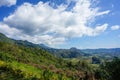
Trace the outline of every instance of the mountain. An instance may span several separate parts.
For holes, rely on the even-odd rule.
[[[85,54],[81,51],[77,49],[75,47],[75,50],[73,50],[74,48],[68,49],[59,49],[51,48],[43,44],[36,44],[29,42],[25,40],[26,41],[21,40],[17,40],[11,39],[5,36],[4,34],[0,33],[0,40],[3,42],[8,42],[23,46],[35,48],[40,48],[45,50],[52,54],[52,55],[63,58],[74,58],[79,57]]]
[[[39,46],[43,49],[53,49],[43,44],[39,44]]]
[[[49,78],[52,77],[57,77],[54,79],[58,80],[60,75],[61,77],[61,78],[65,76],[67,77],[64,79],[68,79],[70,78],[65,75],[62,76],[56,72],[60,70],[63,72],[60,74],[64,73],[64,72],[61,67],[62,67],[66,68],[65,63],[66,65],[66,62],[60,59],[53,56],[47,52],[41,49],[37,48],[30,48],[23,46],[19,46],[15,44],[7,43],[0,42],[0,79],[3,80],[33,80],[35,77],[35,80],[44,80],[48,79],[53,80]]]
[[[30,42],[26,41],[18,40],[14,40],[15,43],[19,45],[23,45],[29,47],[34,47],[35,49],[35,47],[43,49],[47,51],[53,55],[57,57],[64,58],[76,58],[82,56],[83,56],[86,54],[84,53],[80,50],[76,48],[64,49],[59,49],[51,48],[43,44],[34,44]]]
[[[86,64],[88,63],[80,62],[76,62],[74,63],[68,60],[64,60],[60,58],[58,58],[52,55],[47,51],[42,49],[37,45],[29,42],[28,41],[14,40],[9,38],[2,34],[0,36],[0,79],[3,80],[77,80],[81,79],[85,80],[86,78],[89,74],[85,74],[89,72],[90,74],[91,68]],[[73,51],[73,49],[70,50]],[[83,65],[84,63],[84,67]]]
[[[88,53],[93,55],[106,56],[119,57],[120,57],[120,48],[112,48],[108,49],[103,48],[99,49],[84,49],[82,50],[83,52]]]
[[[61,49],[49,48],[44,49],[46,50],[50,53],[56,56],[56,57],[65,58],[77,58],[85,55],[85,53],[78,49],[72,50],[72,48],[68,49]]]
[[[108,49],[87,49],[81,50],[74,47],[73,47],[69,49],[56,49],[45,46],[47,45],[41,44],[34,44],[30,42],[26,41],[18,40],[11,39],[7,37],[3,34],[1,32],[0,37],[0,80],[97,80],[100,73],[96,72],[96,71],[98,67],[95,66],[90,63],[88,63],[90,59],[97,55],[96,59],[97,58],[101,58],[98,56],[103,56],[101,57],[108,56],[106,57],[113,55],[113,54],[117,56],[118,55],[119,57],[120,49],[120,48]],[[62,59],[64,58],[70,58],[68,59]],[[82,59],[86,59],[88,61],[86,61]],[[82,58],[80,57],[86,57],[84,58],[80,59]],[[74,59],[69,59],[72,58]],[[96,74],[95,76],[93,75]],[[97,74],[97,78],[96,77]],[[96,79],[94,79],[95,77]],[[95,60],[95,57],[94,58]]]
[[[23,46],[34,48],[39,48],[47,51],[51,54],[57,57],[62,58],[77,58],[87,56],[92,56],[96,55],[101,56],[109,56],[113,57],[116,56],[120,57],[120,48],[116,48],[104,49],[105,48],[101,49],[78,49],[74,47],[73,47],[69,49],[57,49],[49,47],[43,44],[36,44],[29,42],[25,40],[26,41],[21,40],[17,40],[11,39],[5,36],[4,34],[0,33],[0,41],[3,42],[7,42],[12,43]]]
[[[0,41],[3,42],[14,43],[14,40],[11,39],[5,36],[4,34],[0,33]]]

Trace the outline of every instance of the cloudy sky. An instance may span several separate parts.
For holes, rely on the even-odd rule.
[[[6,35],[11,38],[19,40],[27,40],[34,43],[39,44],[43,44],[47,45],[51,47],[60,48],[65,48],[76,47],[81,49],[90,48],[111,48],[120,47],[120,0],[0,0],[0,32]]]

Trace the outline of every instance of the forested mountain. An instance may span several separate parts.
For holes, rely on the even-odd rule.
[[[93,75],[92,77],[89,75],[92,75],[91,68],[85,63],[80,61],[75,63],[71,62],[72,61],[65,60],[55,57],[46,51],[42,49],[38,46],[35,45],[37,44],[33,44],[29,42],[25,41],[20,41],[7,38],[5,35],[1,34],[0,37],[0,79],[3,80],[38,80],[73,80],[84,79],[88,78],[85,76],[89,76],[89,78],[93,78]]]
[[[92,56],[96,55],[101,56],[105,56],[116,57],[114,56],[120,57],[120,48],[113,48],[107,49],[103,48],[99,49],[78,49],[74,47],[73,47],[69,49],[57,49],[49,47],[43,44],[36,44],[29,42],[25,40],[26,41],[21,40],[17,40],[11,39],[5,36],[4,34],[0,33],[0,41],[5,42],[12,43],[23,46],[35,48],[40,48],[47,51],[53,55],[60,58],[79,58],[85,56]]]
[[[13,43],[19,45],[29,47],[36,48],[40,48],[45,50],[54,55],[58,57],[65,58],[75,58],[85,55],[82,51],[76,48],[66,49],[59,49],[51,48],[43,44],[34,44],[25,40],[26,41],[21,40],[17,40],[11,39],[5,36],[4,34],[0,33],[0,41],[5,42]]]

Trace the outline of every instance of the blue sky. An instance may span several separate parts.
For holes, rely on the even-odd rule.
[[[59,48],[65,48],[76,47],[81,49],[92,48],[113,48],[120,47],[120,20],[120,1],[118,0],[12,0],[6,1],[8,0],[3,0],[1,1],[0,2],[0,32],[6,34],[8,37],[13,38],[19,40],[27,40],[34,43],[38,44],[42,43],[52,47]]]

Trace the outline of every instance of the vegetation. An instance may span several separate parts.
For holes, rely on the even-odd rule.
[[[57,58],[52,55],[46,51],[38,47],[32,47],[27,45],[27,46],[17,44],[13,42],[11,42],[3,41],[1,38],[0,45],[0,79],[5,80],[39,80],[74,80],[85,79],[87,74],[88,76],[90,72],[88,67],[88,70],[85,70],[84,67],[88,65],[84,65],[79,62],[80,63],[75,63],[71,61],[60,59],[62,58]]]
[[[101,63],[100,59],[94,56],[93,58],[92,56],[92,64],[100,64]]]
[[[6,69],[9,71],[13,70],[13,74],[15,74],[15,73],[18,69],[18,72],[17,74],[20,75],[22,74],[18,74],[20,70],[20,72],[23,72],[23,74],[29,75],[27,76],[30,77],[29,74],[29,72],[36,74],[35,76],[32,77],[35,77],[36,76],[36,78],[40,79],[42,78],[37,77],[37,75],[41,76],[44,74],[46,77],[50,72],[51,76],[49,75],[51,78],[54,72],[54,77],[56,74],[57,78],[59,76],[60,78],[59,73],[58,75],[57,73],[57,69],[58,70],[61,68],[65,67],[65,64],[66,62],[60,59],[56,58],[53,56],[49,54],[45,51],[37,48],[29,48],[22,46],[18,46],[13,44],[0,42],[0,57],[1,63],[5,63],[7,65],[3,66],[1,64],[1,68],[0,69],[3,70],[8,73],[9,72],[5,71]],[[64,75],[62,76],[61,77],[62,78],[63,76],[67,76],[63,73],[65,72],[62,70],[63,71],[60,75]],[[42,72],[44,73],[42,75],[38,73],[41,72],[41,70],[43,70]],[[56,68],[52,70],[52,67],[54,68]],[[25,69],[25,71],[23,70],[21,69]],[[51,67],[49,66],[54,65]],[[54,71],[55,69],[56,69],[56,71]],[[38,69],[42,69],[40,70]],[[5,70],[4,69],[5,67]],[[23,77],[24,79],[24,76]]]
[[[100,68],[95,71],[95,76],[97,79],[104,80],[119,80],[120,78],[119,74],[120,76],[120,59],[116,57],[112,60],[114,61],[108,62],[107,62],[101,65]]]
[[[15,62],[8,63],[10,62],[7,63],[2,61],[0,61],[0,76],[1,74],[0,79],[4,80],[8,79],[6,80],[60,80],[58,79],[62,80],[66,80],[70,79],[68,78],[64,75],[59,75],[55,73],[51,72],[48,70],[42,70],[35,67],[30,66],[26,64]]]
[[[27,41],[15,40],[7,38],[5,35],[1,34],[0,35],[0,80],[118,80],[120,79],[119,74],[120,76],[120,60],[119,58],[115,58],[110,60],[107,60],[106,58],[96,55],[89,55],[85,53],[80,53],[78,49],[74,48],[72,48],[69,50],[61,50],[60,56],[63,55],[64,59],[59,57],[54,57],[58,55],[53,55],[48,52],[44,49],[39,46],[39,45],[28,42]],[[45,45],[44,47],[48,49]],[[52,50],[54,49],[49,48],[50,49]],[[61,49],[59,49],[58,54],[60,50]],[[70,56],[69,57],[69,58],[66,57]],[[61,53],[64,52],[66,53]],[[78,58],[73,58],[76,57]]]

